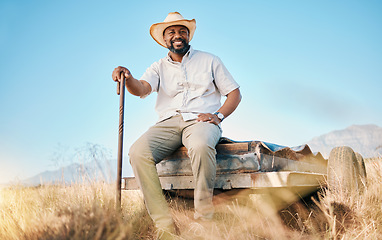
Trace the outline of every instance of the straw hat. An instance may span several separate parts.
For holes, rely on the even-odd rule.
[[[187,27],[189,31],[189,42],[192,39],[196,28],[196,23],[195,19],[189,20],[184,19],[182,15],[178,12],[170,12],[163,22],[154,24],[150,27],[150,34],[157,43],[166,48],[168,48],[167,47],[163,38],[163,33],[166,28],[170,26],[179,25],[181,25]]]

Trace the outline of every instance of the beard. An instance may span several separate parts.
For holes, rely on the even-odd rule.
[[[179,54],[184,54],[189,50],[190,46],[184,39],[179,39],[182,41],[183,45],[183,47],[179,49],[175,49],[174,44],[173,46],[173,42],[172,40],[170,46],[168,46],[168,48],[171,52]]]

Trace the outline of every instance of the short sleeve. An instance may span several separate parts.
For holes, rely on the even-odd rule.
[[[147,68],[145,72],[140,79],[141,80],[143,80],[149,83],[151,87],[151,91],[150,93],[146,95],[141,97],[141,98],[145,98],[145,97],[153,92],[157,92],[159,87],[159,81],[160,77],[159,76],[159,72],[158,63],[156,62],[151,65],[151,66]]]
[[[234,79],[219,57],[215,56],[214,57],[212,67],[213,75],[215,83],[221,95],[225,96],[234,90],[240,87],[239,85]]]

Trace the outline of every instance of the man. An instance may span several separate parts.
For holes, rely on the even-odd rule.
[[[144,197],[147,209],[157,228],[159,233],[164,235],[174,233],[174,223],[162,191],[155,165],[183,145],[187,148],[195,181],[194,202],[195,212],[194,219],[211,219],[214,212],[212,201],[214,184],[216,173],[216,152],[215,147],[221,136],[220,123],[236,109],[241,99],[239,86],[234,80],[219,58],[209,53],[193,50],[189,43],[193,37],[196,26],[195,19],[185,20],[179,12],[173,12],[168,14],[164,22],[153,24],[150,29],[150,34],[156,42],[170,50],[167,56],[152,64],[143,75],[140,80],[135,79],[128,69],[120,66],[114,69],[112,76],[113,80],[120,81],[120,75],[122,71],[126,79],[126,88],[132,94],[143,98],[153,92],[157,92],[156,110],[159,115],[159,121],[145,133],[132,145],[129,154],[134,173]],[[220,102],[222,95],[227,97],[222,106]]]

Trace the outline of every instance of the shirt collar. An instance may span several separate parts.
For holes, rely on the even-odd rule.
[[[189,58],[191,58],[194,53],[194,51],[192,47],[191,45],[188,51],[185,55],[186,56]]]

